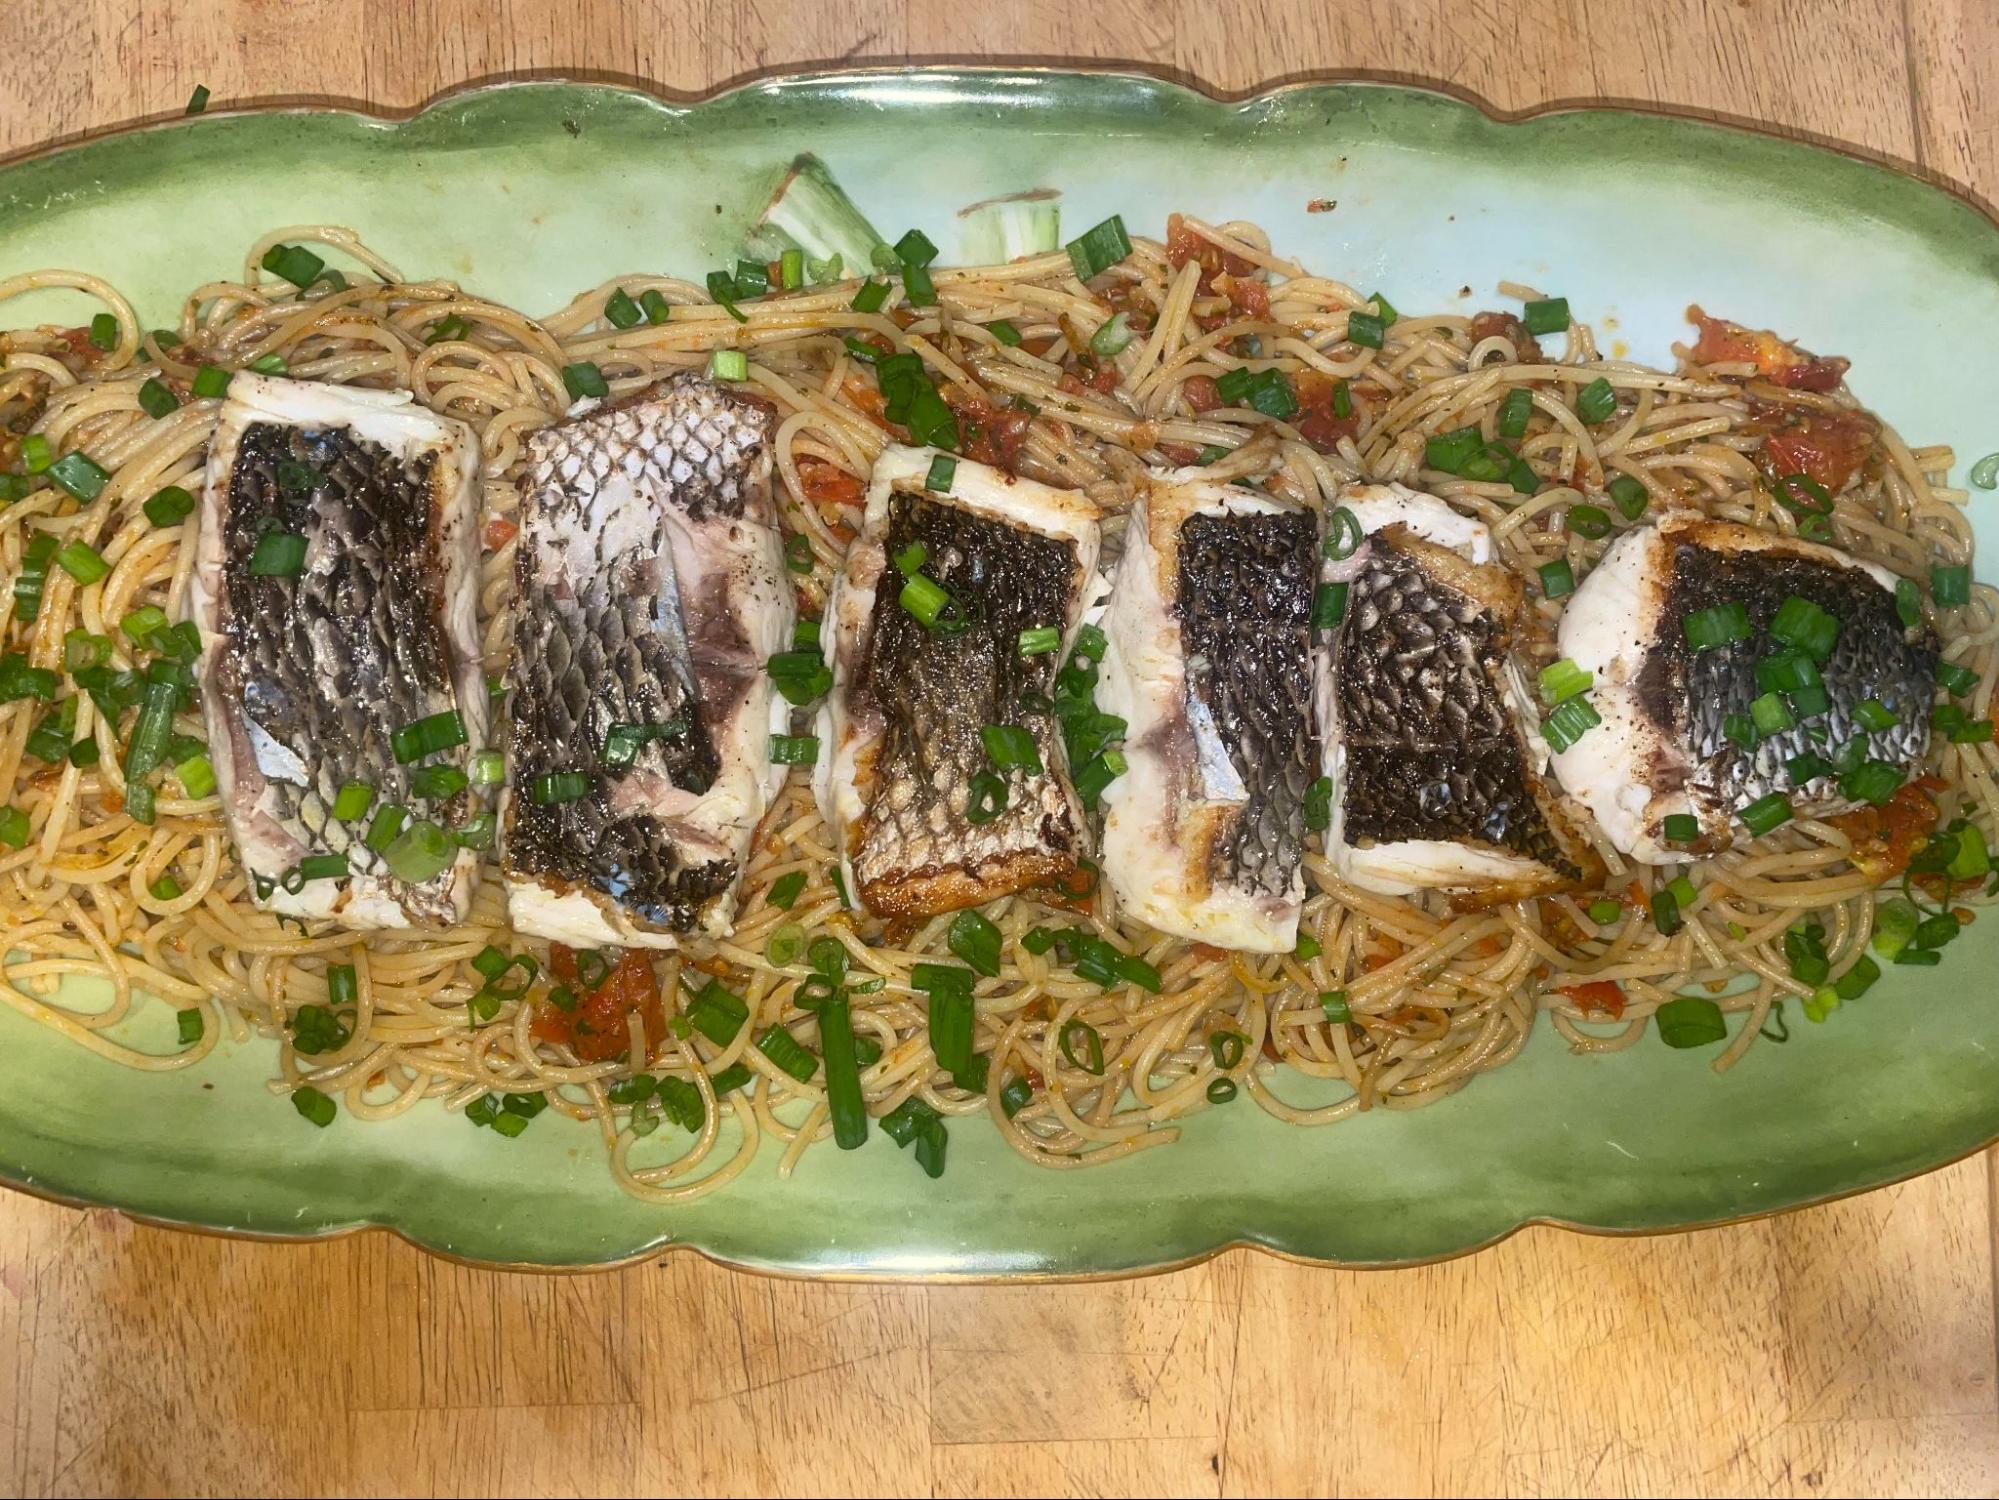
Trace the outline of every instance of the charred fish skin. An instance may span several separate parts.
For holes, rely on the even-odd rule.
[[[1687,846],[1663,841],[1664,817],[1690,813],[1700,824],[1699,848],[1713,853],[1732,845],[1738,809],[1772,792],[1787,794],[1802,812],[1825,813],[1851,807],[1831,774],[1794,785],[1788,763],[1809,752],[1829,760],[1842,749],[1913,772],[1927,753],[1939,642],[1927,625],[1904,627],[1896,607],[1894,575],[1835,548],[1780,536],[1684,510],[1618,538],[1571,600],[1560,625],[1559,651],[1595,676],[1589,699],[1603,722],[1555,758],[1557,775],[1591,810],[1614,846],[1648,864],[1687,859]],[[1792,597],[1808,600],[1839,622],[1833,649],[1817,666],[1829,708],[1744,748],[1724,733],[1729,715],[1750,716],[1750,705],[1765,693],[1756,666],[1782,647],[1768,632],[1779,609]],[[1747,638],[1696,651],[1685,637],[1685,620],[1691,612],[1740,604],[1751,626]],[[1855,718],[1859,704],[1870,697],[1895,715],[1891,728],[1870,730]]]
[[[1103,867],[1123,910],[1165,933],[1245,951],[1278,952],[1294,949],[1304,894],[1302,869],[1306,797],[1319,772],[1309,631],[1319,545],[1318,519],[1306,509],[1184,470],[1154,473],[1131,513],[1104,623],[1107,644],[1096,693],[1099,710],[1126,719],[1125,772],[1104,793]]]
[[[466,425],[427,412],[408,393],[347,388],[239,373],[231,384],[210,449],[188,611],[203,636],[198,672],[219,794],[258,905],[282,915],[330,919],[352,929],[449,926],[465,918],[476,878],[476,856],[460,849],[433,878],[413,883],[398,878],[366,839],[373,812],[351,820],[332,816],[342,787],[354,782],[373,790],[373,811],[393,804],[449,830],[471,810],[466,791],[435,802],[411,796],[411,772],[394,754],[394,732],[435,715],[458,714],[466,741],[423,762],[461,767],[486,739],[487,711],[476,624],[478,440]],[[252,566],[270,532],[303,538],[305,558],[295,575]],[[286,874],[311,855],[345,855],[350,874],[291,885]]]
[[[1340,531],[1360,538],[1348,557],[1328,561],[1325,577],[1348,588],[1344,614],[1324,644],[1320,712],[1333,799],[1327,849],[1336,874],[1362,888],[1396,896],[1445,889],[1459,901],[1492,902],[1576,887],[1601,876],[1601,867],[1568,809],[1544,779],[1549,753],[1537,734],[1514,654],[1524,615],[1524,593],[1514,575],[1490,563],[1492,538],[1482,522],[1460,515],[1441,500],[1400,485],[1351,485],[1339,501],[1355,524]]]
[[[772,691],[764,663],[787,644],[795,614],[771,487],[774,408],[759,396],[680,375],[617,402],[585,403],[527,440],[507,674],[510,783],[502,818],[502,858],[514,926],[524,932],[583,945],[674,947],[689,933],[727,934],[755,829],[782,785],[784,770],[770,760],[769,736],[788,722],[785,707]]]
[[[1087,825],[1071,785],[1058,726],[1044,709],[1063,651],[1021,656],[1018,641],[1025,630],[1053,627],[1071,644],[1092,588],[1100,541],[1097,509],[1083,497],[958,457],[947,493],[925,489],[937,451],[891,447],[874,466],[862,533],[851,546],[831,598],[822,641],[835,682],[821,713],[822,751],[817,782],[821,810],[838,841],[850,893],[879,917],[922,917],[977,904],[1072,874],[1089,847]],[[1006,806],[986,822],[973,822],[972,780],[992,768],[980,731],[986,725],[1020,726],[1031,734],[1042,769],[1005,769]],[[922,547],[921,574],[950,594],[966,620],[961,631],[931,629],[899,602],[904,580],[893,560]]]

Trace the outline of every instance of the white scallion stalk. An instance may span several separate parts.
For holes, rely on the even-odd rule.
[[[1061,247],[1059,194],[1049,188],[980,202],[961,210],[961,258],[965,264],[1003,264],[1012,260],[1044,254]]]
[[[841,262],[848,274],[863,274],[885,242],[817,157],[806,152],[793,161],[745,239],[747,255],[760,260],[779,260],[787,250],[801,250],[811,263]]]

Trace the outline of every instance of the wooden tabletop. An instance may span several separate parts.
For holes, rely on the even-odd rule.
[[[468,1271],[378,1235],[291,1248],[180,1235],[0,1194],[0,1493],[853,1493],[1993,1493],[1999,1486],[1991,1160],[1977,1157],[1903,1186],[1776,1220],[1667,1239],[1611,1241],[1540,1229],[1454,1263],[1392,1274],[1308,1270],[1245,1252],[1160,1278],[1071,1286],[917,1288],[803,1285],[726,1272],[686,1255],[616,1274],[555,1278]],[[690,94],[748,74],[825,62],[969,59],[1121,61],[1233,91],[1316,71],[1356,70],[1444,83],[1510,111],[1554,101],[1652,101],[1839,139],[1999,197],[1999,9],[1986,0],[1214,0],[826,0],[810,5],[684,0],[147,0],[9,0],[0,6],[0,156],[133,118],[178,111],[196,82],[221,102],[314,97],[402,110],[467,79],[536,71],[607,74]]]

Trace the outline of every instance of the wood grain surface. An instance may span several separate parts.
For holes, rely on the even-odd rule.
[[[1646,1242],[1533,1230],[1479,1256],[1407,1273],[1331,1273],[1243,1253],[1157,1279],[1070,1286],[911,1288],[801,1285],[730,1273],[685,1256],[615,1274],[552,1279],[464,1270],[376,1234],[299,1248],[222,1242],[0,1195],[0,1492],[25,1495],[195,1493],[938,1494],[1993,1493],[1999,1488],[1991,1161],[1979,1157],[1900,1187],[1772,1221]],[[1121,61],[1233,91],[1311,72],[1362,71],[1439,82],[1511,111],[1558,100],[1630,99],[1751,120],[1868,149],[1999,198],[1999,8],[1987,0],[1380,0],[1359,4],[1068,0],[420,0],[5,0],[0,5],[0,156],[118,122],[178,111],[196,82],[224,101],[325,98],[402,110],[469,78],[547,71],[638,79],[689,94],[759,71],[839,61],[1001,59]]]

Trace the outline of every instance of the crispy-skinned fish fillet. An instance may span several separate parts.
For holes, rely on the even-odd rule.
[[[1854,806],[1830,771],[1798,784],[1792,770],[1796,758],[1874,760],[1912,773],[1927,751],[1939,643],[1927,625],[1904,626],[1897,613],[1894,574],[1832,548],[1682,511],[1626,533],[1615,542],[1571,598],[1559,625],[1558,650],[1594,677],[1588,698],[1602,721],[1555,758],[1555,772],[1569,792],[1589,808],[1613,845],[1645,863],[1664,864],[1727,848],[1739,837],[1736,815],[1743,806],[1775,791],[1788,795],[1799,811],[1820,814]],[[1814,666],[1827,702],[1822,712],[1805,712],[1805,701],[1789,695],[1795,724],[1745,747],[1726,733],[1731,717],[1752,722],[1752,703],[1772,690],[1762,679],[1783,644],[1769,634],[1778,613],[1793,597],[1827,613],[1839,624],[1832,650]],[[1694,650],[1684,631],[1688,614],[1728,606],[1741,606],[1751,627],[1748,637],[1708,649]],[[1694,843],[1666,843],[1662,821],[1673,814],[1694,815],[1701,831]],[[1870,698],[1894,715],[1892,726],[1869,730],[1854,714]]]
[[[1329,527],[1342,550],[1355,540],[1337,512],[1352,514],[1361,535],[1350,556],[1325,563],[1326,580],[1348,587],[1344,615],[1321,647],[1327,666],[1319,681],[1325,769],[1333,787],[1327,851],[1336,873],[1354,884],[1386,895],[1448,890],[1461,905],[1502,901],[1592,884],[1601,879],[1603,866],[1545,774],[1549,756],[1512,652],[1526,618],[1520,581],[1493,562],[1489,529],[1434,497],[1397,485],[1348,485]]]
[[[237,374],[230,387],[209,457],[188,613],[202,631],[201,693],[221,802],[259,906],[360,929],[446,926],[465,918],[476,876],[475,856],[453,846],[434,875],[413,881],[397,878],[386,855],[364,842],[377,812],[393,804],[438,831],[455,827],[474,807],[467,791],[428,801],[411,795],[411,772],[394,754],[393,735],[417,721],[457,713],[463,738],[421,763],[461,767],[486,738],[487,710],[475,616],[477,547],[473,493],[480,462],[476,436],[468,427],[418,407],[410,395]],[[285,536],[303,538],[304,560],[295,572],[270,572],[267,533],[281,550]],[[371,812],[350,820],[332,816],[342,788],[351,782],[373,791]],[[349,875],[301,881],[298,865],[312,856],[345,855]]]
[[[957,458],[947,493],[924,488],[938,451],[890,447],[875,465],[862,533],[851,546],[829,605],[824,641],[835,684],[821,715],[822,746],[817,785],[822,814],[838,839],[849,892],[879,916],[919,917],[977,904],[1074,873],[1087,845],[1087,827],[1068,778],[1060,734],[1051,715],[1032,706],[1034,694],[1045,700],[1064,653],[1019,654],[1020,632],[1053,626],[1072,642],[1091,592],[1099,546],[1098,511],[1085,497]],[[1031,733],[1042,769],[1005,771],[1006,806],[988,821],[973,822],[972,779],[990,768],[980,729],[986,725],[1019,726]],[[923,547],[922,574],[952,595],[966,622],[957,632],[928,628],[899,602],[905,581],[893,559]]]
[[[1294,949],[1303,896],[1304,799],[1319,773],[1308,634],[1319,549],[1318,519],[1310,511],[1183,470],[1156,474],[1131,514],[1104,624],[1107,646],[1096,695],[1099,709],[1126,719],[1126,773],[1106,789],[1103,864],[1124,911],[1163,931],[1242,951],[1277,952]]]
[[[510,786],[501,825],[511,919],[519,930],[574,944],[671,947],[690,932],[727,934],[754,831],[784,780],[770,756],[769,735],[787,722],[763,666],[788,641],[795,612],[771,490],[773,408],[759,396],[683,375],[616,402],[595,404],[530,436],[522,491],[512,655],[507,671]]]

